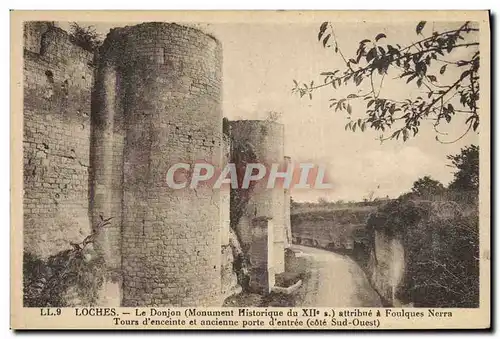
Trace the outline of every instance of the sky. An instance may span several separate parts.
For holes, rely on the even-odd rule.
[[[389,140],[381,143],[377,139],[380,133],[368,129],[364,132],[345,131],[346,115],[329,108],[329,99],[335,97],[339,98],[351,92],[329,88],[315,92],[312,99],[299,97],[291,92],[293,81],[322,83],[320,73],[342,67],[342,58],[331,49],[325,49],[317,38],[320,22],[316,23],[225,23],[193,25],[213,35],[221,41],[223,49],[223,114],[230,119],[265,119],[270,111],[281,112],[280,122],[285,125],[285,154],[297,162],[311,162],[326,166],[329,180],[333,186],[333,190],[298,190],[291,192],[295,201],[316,201],[321,197],[331,201],[343,200],[358,201],[368,197],[396,197],[410,189],[414,181],[423,176],[428,175],[446,185],[453,179],[453,169],[447,166],[446,155],[459,153],[462,147],[472,144],[478,144],[478,134],[471,132],[455,143],[445,144],[435,140],[436,133],[429,123],[424,123],[419,134],[406,142]],[[366,38],[372,39],[379,33],[385,33],[388,43],[406,45],[418,39],[414,30],[418,22],[398,23],[375,23],[365,22],[347,23],[333,23],[339,45],[345,55],[354,55],[359,42]],[[403,99],[421,94],[414,84],[410,86],[386,76],[381,94],[396,99]],[[451,141],[460,136],[464,130],[464,118],[458,117],[441,129],[443,141]],[[134,24],[130,22],[105,23],[101,22],[79,22],[83,25],[94,25],[99,33],[105,36],[110,28]],[[428,34],[434,29],[439,30],[460,27],[460,22],[434,23],[428,22],[423,32]],[[352,102],[353,116],[361,117],[366,109],[362,103]],[[62,28],[69,29],[69,23],[58,23]],[[459,75],[448,72],[450,79]],[[452,55],[457,60],[465,55]],[[474,52],[470,49],[465,54]]]

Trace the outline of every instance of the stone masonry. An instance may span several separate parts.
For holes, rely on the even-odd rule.
[[[99,51],[94,55],[73,44],[67,33],[49,22],[26,22],[24,36],[24,249],[45,258],[69,247],[69,243],[81,241],[101,217],[113,217],[112,223],[100,236],[94,248],[104,257],[108,271],[117,273],[119,279],[114,281],[115,287],[105,286],[103,294],[115,290],[114,306],[220,306],[229,292],[227,287],[221,286],[221,281],[235,282],[235,276],[231,271],[231,256],[229,244],[229,192],[205,187],[177,190],[168,187],[165,177],[171,165],[178,162],[192,163],[205,161],[221,168],[228,160],[230,147],[222,132],[222,47],[216,39],[196,29],[168,23],[148,23],[111,30]],[[272,218],[273,242],[269,246],[274,258],[268,265],[269,272],[278,273],[284,270],[283,253],[285,245],[285,191],[257,192],[251,205],[258,215]],[[283,160],[283,125],[252,122],[255,134],[260,137],[258,152],[265,161]],[[246,122],[234,122],[232,136],[239,127]]]
[[[93,80],[92,54],[70,43],[66,32],[47,23],[27,23],[24,35],[25,42],[24,57],[24,118],[23,141],[24,177],[23,197],[24,207],[24,248],[45,258],[67,246],[72,241],[77,242],[90,232],[89,211],[89,174],[91,95]]]
[[[195,190],[175,190],[167,186],[165,177],[169,167],[178,162],[194,163],[202,160],[220,166],[222,146],[221,76],[222,58],[220,44],[213,38],[199,31],[174,24],[147,23],[135,26],[115,29],[110,32],[100,52],[101,61],[98,68],[97,88],[99,99],[96,112],[96,130],[98,142],[95,149],[96,167],[104,170],[94,178],[94,215],[106,211],[111,214],[116,204],[121,205],[121,263],[123,275],[123,306],[149,305],[154,306],[174,305],[179,306],[215,306],[220,304],[220,230],[219,191],[202,187]],[[114,239],[112,234],[108,239],[103,239],[104,246],[112,252]],[[114,180],[115,176],[121,177],[122,182]],[[115,162],[123,166],[111,166]],[[112,258],[119,253],[111,253]]]

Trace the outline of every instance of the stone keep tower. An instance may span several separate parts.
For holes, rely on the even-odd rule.
[[[222,154],[221,70],[222,56],[220,43],[212,37],[192,28],[163,23],[146,23],[135,26],[113,29],[108,35],[100,51],[94,96],[91,145],[91,214],[95,225],[100,215],[114,217],[113,227],[106,230],[99,241],[99,248],[111,268],[122,269],[122,306],[217,306],[221,304],[221,253],[219,192],[206,187],[175,190],[166,185],[166,175],[170,166],[178,162],[194,163],[204,161],[220,166]]]

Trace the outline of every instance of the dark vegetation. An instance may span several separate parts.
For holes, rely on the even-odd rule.
[[[365,223],[367,217],[370,212],[374,210],[374,207],[368,207],[370,208],[355,209],[357,208],[351,209],[347,208],[341,209],[325,210],[319,211],[321,210],[300,213],[296,213],[291,216],[292,224],[302,221],[313,220],[326,220],[331,222],[336,225],[346,225],[361,224]]]
[[[229,119],[225,117],[224,117],[222,121],[222,126],[223,134],[228,137],[230,136],[230,128]]]
[[[243,243],[238,232],[237,226],[246,210],[247,206],[256,182],[250,182],[248,189],[241,188],[243,179],[247,164],[259,162],[252,145],[248,142],[237,139],[231,137],[230,128],[227,118],[223,122],[223,127],[224,133],[231,139],[231,153],[230,162],[235,164],[237,173],[238,183],[238,188],[231,188],[230,193],[230,226],[236,237],[240,245],[242,245],[242,251],[236,251],[233,247],[233,258],[234,256],[233,268],[237,275],[238,282],[244,291],[249,291],[249,282],[248,269],[250,266],[249,259],[246,254],[248,249],[243,247]]]
[[[390,199],[387,198],[375,198],[372,200],[368,201],[346,201],[342,200],[336,201],[329,201],[323,200],[316,202],[295,202],[292,198],[291,207],[291,215],[298,214],[308,213],[310,212],[314,215],[320,215],[334,211],[341,210],[353,210],[357,211],[370,210],[377,207],[382,205]]]
[[[253,146],[248,142],[236,142],[232,141],[231,160],[236,166],[238,182],[238,188],[232,188],[230,196],[230,219],[232,228],[235,229],[244,213],[247,206],[255,185],[254,181],[250,181],[248,189],[241,188],[247,164],[252,163],[257,163],[258,161],[257,157],[253,149]]]
[[[411,194],[417,196],[430,196],[439,195],[445,192],[445,188],[443,184],[438,181],[433,179],[429,176],[425,176],[421,178],[414,182],[413,186],[411,189]]]
[[[400,298],[408,302],[413,302],[416,307],[479,307],[479,233],[478,220],[477,215],[457,216],[449,219],[435,220],[424,219],[414,228],[409,229],[405,238],[405,246],[407,253],[407,267],[406,278]]]
[[[291,272],[281,272],[283,273],[276,274],[275,277],[275,285],[281,287],[289,287],[295,284],[300,280],[302,279],[303,275],[303,273]]]
[[[379,208],[377,212],[372,214],[367,223],[367,233],[373,238],[375,230],[381,232],[390,238],[402,239],[405,250],[405,260],[406,270],[403,285],[399,289],[397,297],[404,303],[412,303],[418,307],[479,307],[479,228],[477,179],[478,175],[478,146],[470,146],[463,149],[460,154],[448,157],[456,168],[455,178],[446,188],[438,182],[426,177],[416,181],[411,192]],[[361,264],[365,268],[372,248],[366,248],[357,252],[357,260],[363,260]]]
[[[26,251],[23,256],[23,306],[28,307],[64,307],[71,306],[71,298],[79,298],[82,305],[95,305],[98,299],[98,293],[105,279],[105,273],[104,260],[91,249],[100,231],[110,223],[111,218],[102,220],[86,238],[80,243],[72,243],[72,248],[64,250],[44,260]],[[72,291],[75,295],[70,295]]]
[[[397,298],[404,303],[412,303],[417,307],[479,307],[479,234],[477,210],[465,216],[462,212],[464,206],[452,201],[444,202],[433,202],[410,199],[404,197],[391,202],[379,209],[376,213],[372,214],[367,224],[367,231],[373,239],[375,231],[381,232],[389,238],[397,238],[402,240],[405,251],[405,272],[403,285],[398,288]],[[369,257],[368,253],[374,253],[372,248],[366,248],[356,254],[358,260],[365,260],[359,263],[367,269]]]
[[[296,303],[294,295],[287,295],[280,293],[276,293],[272,292],[266,295],[257,294],[253,293],[244,292],[237,295],[232,296],[226,299],[223,304],[223,307],[295,307],[295,303]]]
[[[454,179],[449,186],[449,190],[457,192],[463,191],[474,192],[478,192],[479,188],[479,147],[475,145],[470,145],[470,146],[463,148],[459,154],[454,155],[450,155],[446,158],[451,161],[450,167],[458,169],[454,174]]]
[[[72,22],[70,28],[70,41],[87,51],[91,52],[95,52],[99,47],[102,43],[102,39],[100,35],[93,26],[82,26],[75,22]]]

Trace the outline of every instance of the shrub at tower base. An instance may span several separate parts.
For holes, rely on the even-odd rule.
[[[69,307],[79,305],[92,306],[98,304],[100,292],[107,275],[104,258],[94,248],[95,240],[103,228],[109,225],[112,218],[105,219],[101,217],[101,221],[81,243],[71,243],[72,248],[63,250],[45,259],[25,250],[23,256],[23,306],[28,307]]]

